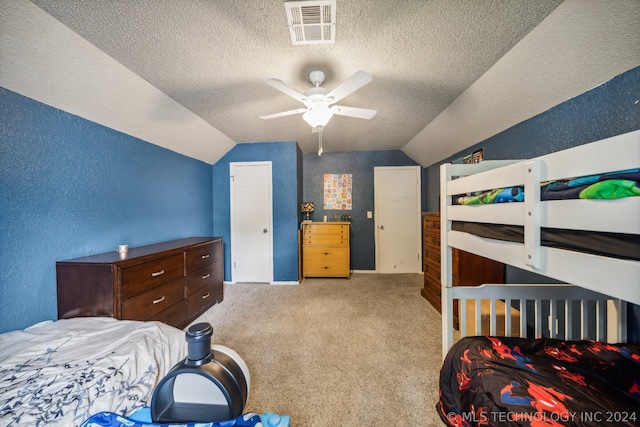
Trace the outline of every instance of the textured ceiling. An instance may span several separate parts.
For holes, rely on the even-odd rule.
[[[640,65],[640,0],[524,0],[337,0],[336,44],[292,45],[282,0],[119,0],[97,1],[75,0],[0,0],[0,86],[9,90],[168,149],[213,164],[238,142],[297,141],[304,152],[316,152],[319,140],[299,114],[265,121],[258,116],[296,109],[302,104],[264,83],[266,78],[277,78],[301,92],[311,87],[309,72],[318,68],[327,75],[323,87],[331,90],[360,69],[372,75],[373,81],[340,101],[341,105],[378,110],[372,121],[334,115],[322,134],[324,152],[400,149],[421,165],[427,167],[578,95]]]
[[[324,151],[401,149],[497,61],[560,4],[560,0],[517,1],[509,0],[410,0],[399,2],[384,0],[350,1],[337,0],[336,44],[295,46],[291,43],[283,3],[279,0],[254,0],[250,2],[231,0],[129,0],[90,2],[79,0],[32,0],[35,4],[66,25],[78,34],[236,142],[281,141],[296,140],[304,152],[317,150],[318,137],[299,115],[263,121],[258,116],[299,108],[301,104],[265,84],[264,79],[275,77],[302,92],[312,86],[307,77],[311,70],[320,69],[327,75],[323,87],[331,89],[362,68],[374,77],[371,83],[341,101],[342,105],[375,109],[379,112],[372,121],[334,116],[323,132]]]

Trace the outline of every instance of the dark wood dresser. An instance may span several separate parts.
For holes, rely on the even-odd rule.
[[[192,237],[133,248],[122,254],[116,251],[63,261],[56,262],[58,318],[98,316],[135,320],[157,320],[182,329],[208,308],[223,299],[223,250],[221,238],[203,237]]]
[[[440,233],[440,212],[423,212],[423,248],[424,286],[420,293],[434,307],[441,313],[441,262]],[[502,263],[460,250],[452,247],[452,285],[479,285],[485,283],[504,283],[505,277],[505,267]],[[456,304],[454,308],[454,325],[458,325]]]

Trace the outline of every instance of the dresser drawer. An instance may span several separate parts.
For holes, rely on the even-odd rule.
[[[426,294],[427,298],[432,305],[440,312],[441,310],[441,291],[440,287],[439,282],[437,284],[430,280],[424,288],[424,294]]]
[[[207,265],[222,259],[222,247],[221,242],[215,242],[208,244],[199,246],[195,248],[187,250],[185,254],[185,271],[187,275]]]
[[[438,272],[439,275],[440,269],[440,259],[439,255],[436,260],[434,257],[428,256],[425,261],[425,267],[426,265],[428,271],[431,271]]]
[[[425,250],[427,253],[427,258],[431,259],[431,260],[439,265],[441,262],[441,252],[440,247],[431,245],[429,244],[425,244]]]
[[[439,251],[440,245],[440,234],[439,232],[436,234],[431,234],[425,233],[423,237],[424,239],[424,243],[432,246],[437,248]]]
[[[305,276],[349,276],[350,272],[350,254],[349,247],[343,246],[327,246],[323,247],[315,246],[304,247],[303,252],[303,259]]]
[[[427,268],[424,274],[425,274],[425,279],[426,279],[430,282],[437,283],[437,287],[440,288],[441,284],[441,273],[439,267],[435,268],[427,264]]]
[[[153,316],[146,320],[151,321],[159,321],[169,325],[174,326],[184,324],[184,321],[187,317],[187,301],[188,300],[184,299],[170,307]]]
[[[440,215],[427,215],[423,217],[423,224],[425,233],[435,234],[439,234],[440,230]]]
[[[210,306],[221,300],[222,296],[222,282],[218,283],[211,283],[201,288],[187,297],[187,309],[188,317],[192,318],[198,315]]]
[[[205,266],[187,276],[186,289],[186,295],[189,295],[210,284],[217,281],[221,282],[222,280],[222,261],[218,261],[216,262]]]
[[[348,233],[349,229],[349,226],[345,224],[334,224],[330,223],[317,223],[307,224],[305,227],[305,233],[316,234],[333,234]]]
[[[303,238],[305,244],[320,245],[327,245],[340,244],[345,245],[349,244],[349,226],[338,224],[311,224],[306,226]]]
[[[304,244],[307,245],[348,245],[349,241],[348,236],[332,235],[312,235],[314,236],[305,238]]]
[[[126,299],[142,293],[148,290],[155,288],[164,283],[184,275],[184,257],[183,253],[166,257],[138,265],[121,269],[122,291],[122,299]]]
[[[184,278],[180,277],[148,291],[123,301],[122,306],[122,318],[134,320],[146,320],[184,299]]]

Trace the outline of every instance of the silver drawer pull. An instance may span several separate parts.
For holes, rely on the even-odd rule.
[[[210,276],[210,274],[206,274],[202,276],[202,278],[203,280],[209,278]]]
[[[152,277],[156,277],[161,275],[165,273],[165,270],[161,270],[161,271],[151,273]]]
[[[204,295],[203,294],[202,299],[205,299],[209,297],[210,295],[210,293],[208,293]]]
[[[165,296],[162,296],[162,297],[153,301],[153,304],[157,304],[164,301],[165,300]]]
[[[207,255],[202,255],[201,257],[202,259],[206,259],[210,257],[210,254],[205,254]]]

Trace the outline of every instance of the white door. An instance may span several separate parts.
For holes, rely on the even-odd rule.
[[[376,233],[376,268],[379,273],[418,273],[422,272],[421,241],[420,166],[408,166],[404,167],[374,167],[374,201]]]
[[[271,283],[273,279],[272,249],[273,245],[272,230],[272,193],[271,162],[238,162],[230,164],[230,193],[231,227],[232,277],[233,282],[263,282]]]

